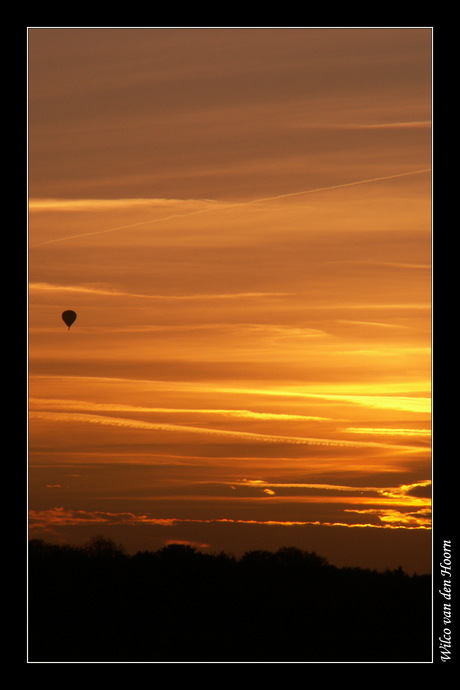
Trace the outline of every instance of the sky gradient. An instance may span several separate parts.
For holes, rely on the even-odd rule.
[[[333,564],[430,572],[431,559],[431,29],[29,29],[29,488],[30,536],[57,542],[82,543],[95,534],[109,536],[132,552],[181,541],[209,552],[224,550],[239,555],[248,550],[294,546],[321,554]],[[78,312],[70,332],[60,318],[66,308]]]

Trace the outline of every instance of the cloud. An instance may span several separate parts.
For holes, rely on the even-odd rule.
[[[29,211],[33,213],[35,212],[88,211],[93,212],[117,210],[143,209],[162,208],[166,206],[176,205],[181,206],[202,203],[213,203],[212,200],[188,200],[170,199],[148,198],[102,199],[64,199],[42,198],[31,198],[29,201]]]
[[[219,383],[206,382],[170,381],[158,381],[150,379],[130,379],[121,377],[75,376],[47,375],[35,375],[36,379],[47,378],[51,380],[55,378],[62,380],[67,379],[71,381],[77,378],[82,382],[87,381],[98,382],[125,382],[136,386],[143,384],[152,390],[175,391],[184,393],[223,394],[250,396],[308,399],[351,404],[370,408],[409,411],[431,414],[431,397],[425,396],[418,397],[401,395],[407,388],[407,384],[393,383],[387,384],[381,383],[377,384],[382,395],[366,395],[366,390],[375,389],[375,384],[345,384],[339,383],[310,386],[293,384],[288,386],[258,388],[226,386]],[[425,393],[430,387],[430,381],[414,381],[410,385],[412,391],[419,391]],[[343,393],[330,393],[326,391],[342,389]],[[347,392],[359,389],[359,393]],[[354,442],[344,442],[353,445]]]
[[[431,429],[403,428],[381,428],[363,427],[361,428],[349,427],[342,429],[345,431],[350,433],[378,435],[386,435],[395,436],[399,435],[406,436],[420,436],[431,437]]]
[[[159,223],[174,219],[202,214],[212,211],[226,212],[231,209],[291,198],[344,188],[367,184],[431,172],[431,167],[417,170],[389,175],[376,177],[349,182],[275,195],[237,202],[225,203],[219,203],[206,201],[204,208],[169,214],[164,216],[122,225],[95,231],[75,234],[48,240],[29,246],[33,248],[57,242],[62,242],[83,237],[99,235],[146,225]],[[100,208],[103,208],[104,200],[99,200]],[[49,208],[55,208],[55,204],[51,203]],[[159,200],[151,200],[152,204]],[[203,203],[200,199],[195,202]],[[32,207],[38,208],[36,203]]]
[[[372,447],[397,449],[409,451],[420,451],[420,449],[412,446],[380,443],[369,441],[358,442],[352,441],[331,439],[274,435],[240,431],[232,431],[224,429],[214,429],[188,426],[176,424],[156,423],[124,418],[80,413],[56,412],[44,412],[30,411],[30,419],[43,419],[60,422],[77,422],[103,425],[108,426],[157,431],[166,431],[235,438],[247,441],[312,445],[337,447],[368,448]]]
[[[431,506],[431,480],[423,480],[407,485],[401,485],[394,487],[357,486],[317,483],[279,483],[260,480],[244,480],[238,482],[232,481],[232,486],[242,486],[258,488],[267,492],[273,489],[298,489],[303,493],[295,498],[306,499],[305,492],[309,494],[313,491],[321,492],[319,499],[324,502],[335,501],[336,497],[323,495],[326,491],[332,494],[336,492],[343,492],[356,495],[338,499],[345,502],[358,500],[364,503],[374,502],[382,500],[386,503],[414,506]],[[290,491],[288,499],[294,499],[294,495]],[[369,493],[374,495],[369,497]]]
[[[215,209],[215,202],[196,200],[192,200],[192,203],[200,203],[200,208],[193,210],[189,210],[181,212],[169,213],[163,216],[146,220],[120,225],[102,230],[98,230],[90,232],[85,232],[47,240],[30,246],[30,248],[40,247],[44,245],[76,239],[84,237],[100,235],[109,233],[121,230],[125,230],[137,227],[159,223],[174,219],[192,216],[208,212]],[[182,200],[167,200],[172,204],[177,204],[182,205],[189,202]],[[99,200],[99,209],[104,208],[105,200]],[[153,205],[160,200],[151,199],[150,202]],[[55,210],[69,210],[67,209],[59,209],[59,207]],[[50,208],[54,208],[53,204]]]
[[[392,498],[406,497],[410,500],[413,495],[414,500],[418,498],[426,499],[431,496],[431,480],[420,480],[420,481],[405,485],[401,485],[395,488],[384,488],[380,489],[381,494]]]
[[[86,285],[60,285],[45,283],[29,283],[29,292],[64,292],[81,293],[96,294],[114,296],[122,296],[129,294],[115,289]]]
[[[394,529],[430,529],[429,520],[422,511],[406,515],[397,511],[357,510],[344,511],[349,512],[369,514],[382,514],[382,520],[384,524],[332,522],[316,520],[310,521],[286,520],[257,520],[222,518],[176,518],[160,519],[132,513],[118,513],[98,511],[70,510],[62,507],[41,511],[29,510],[29,528],[31,533],[39,531],[49,531],[56,527],[64,527],[93,524],[118,525],[122,524],[162,526],[168,528],[179,524],[192,523],[199,524],[222,523],[268,526],[284,526],[284,527],[313,525],[331,527]],[[173,540],[169,543],[183,543],[196,545],[198,543]],[[202,546],[208,548],[207,544]]]
[[[116,297],[122,296],[124,297],[143,298],[153,300],[178,301],[187,300],[219,300],[246,299],[269,297],[283,297],[290,296],[292,293],[282,292],[245,292],[223,293],[173,294],[155,294],[137,293],[125,291],[121,291],[115,288],[102,287],[98,284],[68,285],[61,285],[39,282],[34,282],[29,284],[29,292],[60,292],[83,293]],[[314,329],[303,329],[306,333],[309,330],[313,333],[322,334]],[[200,325],[201,328],[208,327],[215,327],[215,323],[212,326]],[[165,328],[160,326],[154,327],[152,325],[151,329],[156,329]],[[181,328],[179,325],[174,328]],[[182,328],[191,328],[189,326]]]
[[[29,527],[32,529],[51,527],[57,525],[74,525],[95,523],[114,524],[125,523],[136,524],[146,519],[145,516],[139,516],[129,512],[121,513],[115,513],[99,511],[72,510],[61,507],[57,507],[52,509],[38,511],[34,510],[29,510]],[[155,520],[156,524],[170,525],[174,521],[168,520],[159,520]]]
[[[372,509],[358,510],[346,509],[345,512],[351,512],[361,514],[372,514],[377,516],[384,524],[398,527],[428,529],[431,527],[431,508],[423,508],[419,510],[410,512],[404,512],[394,509],[378,508]]]
[[[211,548],[211,544],[203,543],[192,541],[176,539],[170,539],[172,540],[167,540],[165,543],[166,546],[174,544],[189,546],[196,548]]]
[[[330,418],[308,415],[304,415],[281,413],[255,412],[250,410],[203,408],[175,408],[147,407],[113,403],[97,403],[67,399],[39,399],[31,397],[29,401],[29,410],[37,410],[64,409],[68,412],[72,410],[83,410],[95,412],[101,411],[114,412],[155,413],[174,414],[212,415],[244,419],[271,420],[326,420]]]

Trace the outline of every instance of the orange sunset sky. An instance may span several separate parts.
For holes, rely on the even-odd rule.
[[[112,538],[130,553],[179,541],[209,552],[224,550],[239,556],[248,550],[294,546],[323,555],[333,564],[423,572],[431,570],[431,172],[432,29],[428,28],[112,28],[32,28],[28,30],[29,308],[29,536],[57,543],[82,544],[97,533]],[[79,315],[69,332],[60,317],[66,308]]]

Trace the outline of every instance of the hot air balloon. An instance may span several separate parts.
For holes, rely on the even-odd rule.
[[[67,310],[62,313],[62,318],[65,323],[68,327],[68,330],[70,330],[70,326],[73,324],[77,317],[77,314],[72,310]]]

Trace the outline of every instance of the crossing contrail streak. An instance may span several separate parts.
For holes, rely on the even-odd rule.
[[[330,190],[374,182],[418,174],[426,172],[431,172],[431,168],[426,169],[391,175],[357,181],[319,188],[297,192],[290,193],[254,200],[247,202],[242,202],[242,204],[248,204],[273,200],[317,192]]]
[[[422,173],[431,172],[431,168],[373,178],[335,185],[288,193],[246,201],[231,203],[217,208],[213,206],[184,213],[175,213],[164,217],[116,227],[112,228],[53,239],[34,245],[29,248],[33,248],[49,244],[79,238],[87,236],[98,235],[143,225],[157,223],[180,217],[186,217],[218,210],[227,210],[233,208],[298,196],[353,186],[403,177]]]

